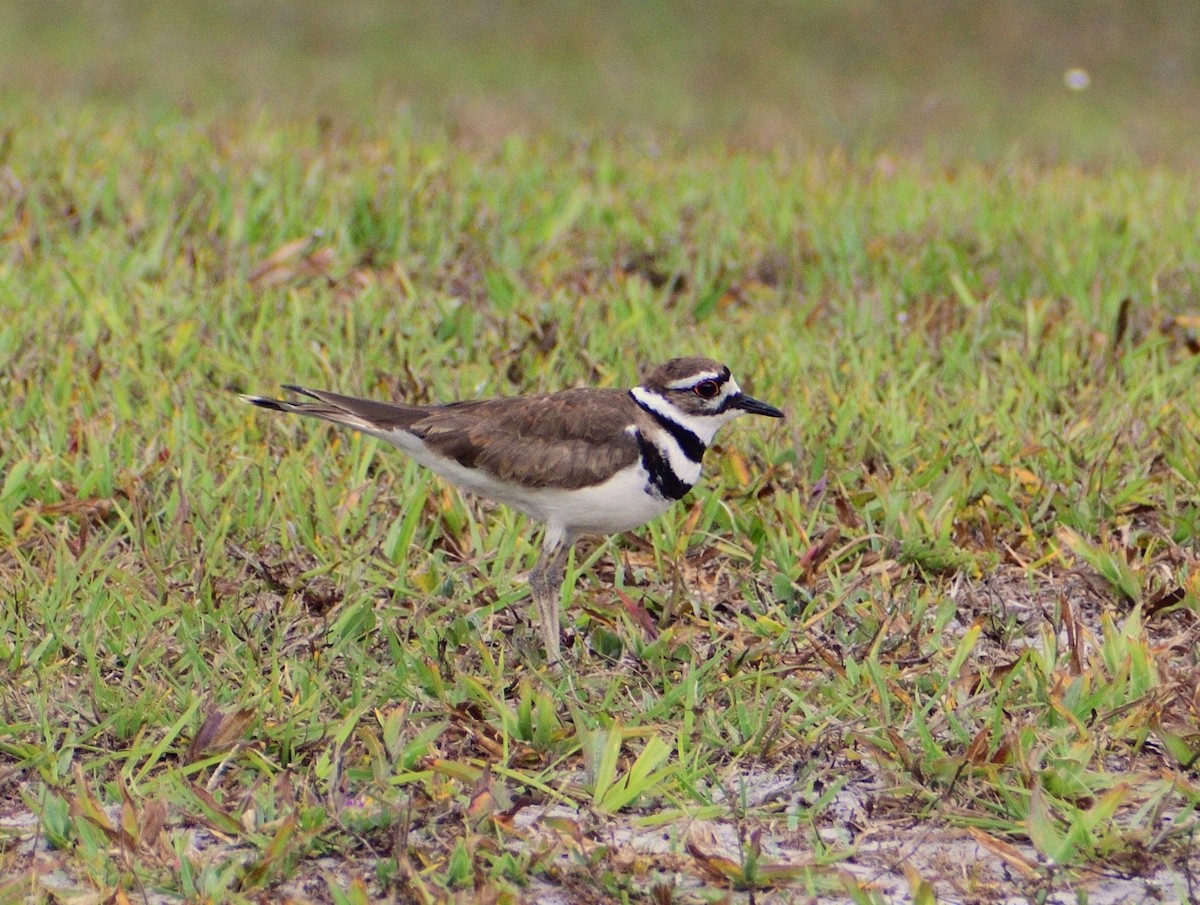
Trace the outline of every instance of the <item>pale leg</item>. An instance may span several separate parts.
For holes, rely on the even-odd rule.
[[[552,666],[560,661],[560,593],[565,571],[566,560],[571,544],[562,530],[547,527],[540,555],[528,578],[534,603],[538,613],[547,661]]]

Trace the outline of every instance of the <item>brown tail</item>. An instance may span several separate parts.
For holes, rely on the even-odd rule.
[[[283,385],[284,389],[317,400],[316,402],[295,402],[251,395],[241,395],[242,399],[248,403],[264,409],[313,417],[361,430],[385,430],[399,428],[404,429],[423,416],[423,408],[418,406],[392,404],[346,396],[325,391],[317,391],[294,385]]]

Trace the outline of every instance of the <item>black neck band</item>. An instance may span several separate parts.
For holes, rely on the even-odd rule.
[[[707,447],[694,432],[652,408],[631,392],[631,396],[639,407],[650,415],[665,430],[675,439],[685,456],[694,463],[700,464]]]
[[[656,445],[645,437],[640,430],[635,433],[642,464],[648,475],[648,484],[646,489],[665,499],[676,500],[682,499],[692,487],[677,476],[667,459]]]

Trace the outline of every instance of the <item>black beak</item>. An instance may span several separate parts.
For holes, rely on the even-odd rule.
[[[777,408],[743,393],[739,392],[738,394],[730,398],[728,402],[728,407],[742,410],[748,413],[775,418],[785,418],[784,413]]]

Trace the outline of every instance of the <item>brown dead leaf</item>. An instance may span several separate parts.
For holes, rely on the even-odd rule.
[[[839,520],[843,526],[852,529],[857,529],[861,527],[862,523],[850,502],[842,493],[834,493],[833,499]]]
[[[1070,654],[1070,674],[1077,676],[1082,675],[1084,668],[1084,658],[1083,643],[1076,619],[1074,607],[1067,595],[1060,593],[1060,617],[1067,635],[1067,643]]]
[[[1146,605],[1145,611],[1147,618],[1184,600],[1187,596],[1188,590],[1181,585],[1176,587],[1164,590],[1156,594]]]
[[[727,459],[735,474],[740,487],[744,487],[748,486],[752,480],[751,474],[745,458],[736,450],[730,450],[727,454]]]
[[[285,810],[293,808],[296,802],[296,797],[292,781],[289,773],[285,771],[280,774],[274,785],[274,789],[277,803],[281,810]]]
[[[314,248],[319,236],[314,234],[285,243],[253,267],[248,277],[249,282],[257,288],[269,288],[284,285],[299,279],[308,279],[328,273],[334,262],[334,252],[330,247]]]
[[[622,589],[613,589],[621,601],[627,613],[652,641],[659,637],[658,628],[648,611],[638,603],[634,601]]]
[[[468,801],[467,814],[473,819],[478,820],[491,814],[496,808],[496,801],[492,788],[492,778],[490,764],[486,764],[475,784]]]
[[[167,815],[167,807],[161,799],[153,799],[144,803],[141,812],[140,841],[147,846],[155,845],[166,823]]]
[[[1022,466],[1015,466],[993,465],[992,469],[994,473],[1002,475],[1006,473],[1015,478],[1024,485],[1025,489],[1029,491],[1035,491],[1041,488],[1043,483],[1041,479],[1033,472],[1029,469]]]
[[[115,842],[122,842],[122,831],[112,823],[99,800],[91,791],[80,765],[76,763],[74,768],[76,783],[76,791],[70,798],[69,805],[72,815],[86,820],[100,830],[110,839]]]
[[[826,560],[841,537],[840,527],[834,526],[826,530],[820,539],[806,550],[801,559],[801,572],[799,580],[804,583],[810,582],[815,576],[817,571]]]
[[[230,747],[242,739],[246,729],[254,717],[254,711],[249,708],[243,708],[233,712],[226,712],[210,702],[207,708],[205,718],[200,728],[186,750],[184,757],[184,763],[192,763],[207,753],[219,751]]]
[[[1031,878],[1038,876],[1037,864],[1024,856],[1017,849],[1005,842],[975,827],[967,827],[968,831],[978,844],[999,857],[1026,877]]]
[[[522,795],[515,798],[510,808],[492,815],[493,824],[504,829],[508,832],[517,835],[522,834],[515,824],[515,818],[522,810],[536,802],[535,797],[528,795]]]
[[[988,761],[987,757],[990,740],[990,730],[986,725],[976,735],[965,752],[966,761],[975,765],[981,765]]]
[[[559,837],[561,841],[567,841],[571,843],[571,847],[585,852],[596,847],[596,843],[591,840],[584,834],[580,825],[576,820],[567,817],[548,815],[538,820],[538,825],[541,829],[550,831]]]
[[[837,656],[818,641],[815,636],[809,636],[808,641],[816,654],[827,667],[839,677],[845,677],[845,670]]]
[[[315,236],[310,235],[282,244],[269,255],[260,261],[251,269],[248,279],[251,284],[261,286],[277,285],[289,279],[292,265],[315,244]]]
[[[716,880],[724,882],[742,880],[743,870],[740,864],[725,855],[716,853],[721,846],[720,842],[708,827],[700,822],[689,832],[686,844],[686,849],[704,873]]]

